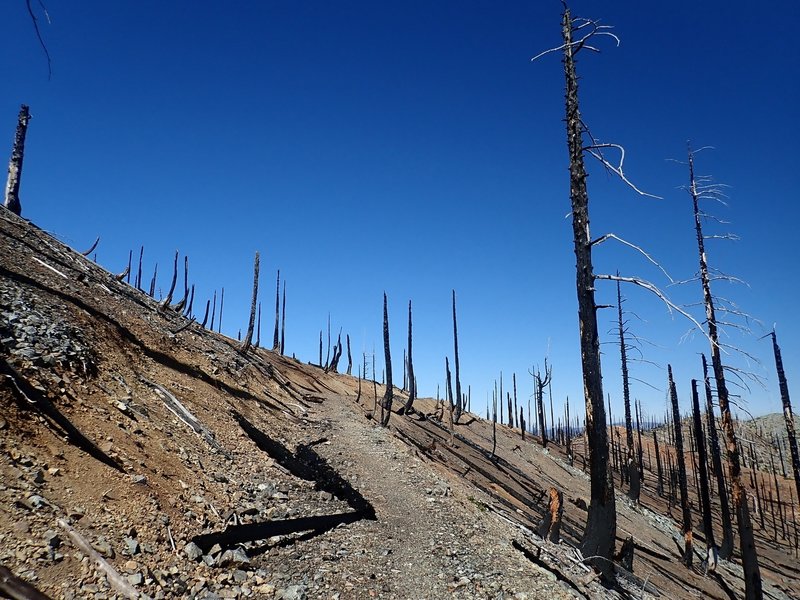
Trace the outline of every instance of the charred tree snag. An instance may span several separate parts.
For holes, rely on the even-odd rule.
[[[653,435],[654,451],[656,457],[657,473],[657,492],[660,498],[664,495],[663,481],[663,471],[658,441],[657,433],[655,429],[652,430]]]
[[[217,295],[215,289],[213,296],[212,309],[211,316],[210,331],[214,332],[214,327],[216,312],[216,301]]]
[[[682,532],[685,539],[683,561],[686,566],[692,566],[692,528],[688,492],[686,468],[683,443],[683,437],[680,413],[676,388],[673,377],[671,365],[668,365],[669,392],[672,405],[672,413],[675,432],[675,444],[680,492],[680,498],[682,513]]]
[[[257,313],[256,336],[255,347],[258,348],[260,347],[261,322],[261,303],[259,300],[258,305]]]
[[[623,388],[623,396],[625,416],[627,456],[626,461],[626,466],[629,485],[629,498],[638,504],[640,493],[640,470],[634,445],[630,399],[629,376],[627,358],[627,349],[625,335],[625,322],[622,307],[623,300],[621,295],[620,282],[616,281],[617,292],[618,328]]]
[[[574,55],[583,47],[582,43],[573,41],[573,32],[578,25],[573,21],[569,8],[565,8],[562,20],[563,58],[565,81],[565,113],[570,179],[570,195],[576,263],[576,280],[582,368],[586,410],[586,425],[590,463],[591,497],[581,550],[590,563],[608,579],[614,579],[612,562],[616,533],[616,509],[612,475],[609,462],[609,451],[602,383],[600,349],[594,291],[595,281],[592,259],[592,242],[589,229],[589,199],[586,181],[587,175],[584,164],[583,123],[579,109],[578,80]],[[597,28],[596,24],[586,23]]]
[[[414,412],[413,405],[416,398],[416,381],[414,373],[412,354],[412,301],[409,299],[408,312],[408,344],[407,365],[408,387],[408,398],[404,406],[401,410],[401,414],[410,414]]]
[[[551,369],[547,363],[547,359],[545,359],[545,373],[543,377],[538,367],[534,375],[535,385],[535,400],[537,409],[542,447],[546,447],[548,440],[545,419],[543,401],[543,393],[546,386],[550,383],[551,377]]]
[[[703,519],[703,527],[706,540],[707,552],[706,561],[707,569],[712,572],[716,569],[718,553],[714,538],[710,499],[709,476],[707,466],[707,457],[706,442],[701,419],[699,399],[696,380],[692,380],[693,425],[698,454],[700,491],[702,501]]]
[[[20,108],[13,146],[8,168],[8,174],[4,198],[4,207],[20,217],[21,214],[21,203],[19,197],[19,193],[24,157],[24,148],[28,125],[31,117],[28,106],[23,104]]]
[[[346,334],[347,355],[348,359],[348,365],[346,373],[348,375],[352,375],[352,364],[351,347],[349,334]]]
[[[154,298],[157,277],[158,265],[156,262],[154,269],[154,272],[151,281],[149,289],[149,296]]]
[[[86,257],[88,256],[95,250],[98,245],[100,240],[100,236],[98,236],[95,240],[90,248],[86,251],[81,253],[83,257],[84,256]]]
[[[188,275],[188,256],[184,256],[184,294],[182,299],[177,303],[169,307],[174,311],[179,313],[183,310],[187,303],[189,294]]]
[[[246,333],[245,338],[240,347],[240,352],[243,354],[247,352],[250,348],[255,324],[258,293],[258,285],[260,262],[260,256],[258,251],[255,252],[254,269],[253,288],[250,315],[247,332]]]
[[[383,300],[383,330],[386,379],[385,383],[386,387],[383,399],[381,405],[384,412],[381,424],[384,427],[388,426],[391,413],[393,398],[392,371],[390,347],[387,299],[386,293],[384,291]]]
[[[455,424],[457,424],[461,416],[462,410],[462,401],[460,377],[459,357],[458,350],[457,320],[456,315],[456,296],[454,288],[452,294],[453,330],[454,328],[454,352],[455,384],[455,407],[456,411],[454,417]]]
[[[727,457],[734,510],[737,516],[743,569],[745,584],[745,598],[749,600],[762,598],[763,594],[757,554],[744,484],[741,479],[741,470],[739,449],[729,404],[729,395],[722,361],[715,307],[715,300],[711,292],[710,277],[702,225],[703,216],[699,208],[699,201],[704,194],[709,195],[697,183],[694,170],[693,153],[689,148],[688,155],[689,177],[689,190],[692,200],[695,230],[699,259],[699,271],[706,314],[706,324],[710,341],[711,360],[716,386],[717,397],[720,408],[722,427],[726,440]]]
[[[210,304],[210,300],[207,300],[207,301],[204,318],[201,324],[201,327],[205,329],[209,313]]]
[[[775,331],[773,330],[770,335],[771,335],[781,398],[783,406],[783,411],[787,432],[793,471],[797,492],[798,499],[800,499],[800,458],[798,451],[793,414],[786,375],[784,370],[780,348],[778,344]]]
[[[222,321],[223,317],[224,297],[224,287],[221,289],[220,304],[218,326],[217,332],[221,333]]]
[[[281,331],[280,350],[280,354],[283,355],[285,351],[285,318],[286,296],[286,282],[284,278],[283,285],[282,301],[281,318]]]
[[[279,329],[280,311],[280,270],[278,270],[277,275],[275,307],[275,319],[273,341],[273,351],[278,351],[280,347]]]
[[[143,253],[144,247],[141,245],[140,250],[137,273],[135,280],[135,286],[137,290],[142,290],[141,283],[142,285],[142,267]]]
[[[167,295],[162,301],[160,307],[163,308],[167,307],[171,303],[177,280],[179,251],[176,251],[174,262],[173,274],[169,290]]]

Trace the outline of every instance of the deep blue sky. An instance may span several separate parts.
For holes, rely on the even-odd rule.
[[[520,398],[531,395],[529,369],[550,354],[557,411],[568,394],[575,415],[582,404],[578,338],[563,110],[563,75],[557,54],[530,63],[531,56],[560,43],[560,2],[155,2],[49,2],[50,25],[39,12],[42,33],[54,62],[51,81],[23,0],[12,1],[0,8],[0,137],[9,152],[19,103],[32,105],[22,191],[23,215],[80,251],[102,236],[96,259],[113,273],[124,269],[129,250],[145,246],[145,280],[157,260],[164,288],[175,249],[189,255],[191,281],[197,284],[196,313],[215,289],[226,287],[224,332],[233,337],[246,325],[254,250],[262,251],[263,339],[270,339],[275,269],[287,280],[287,353],[316,361],[319,331],[331,314],[333,328],[351,334],[354,354],[376,350],[381,367],[381,292],[388,292],[395,380],[401,380],[408,299],[414,300],[414,358],[421,393],[432,395],[443,381],[444,356],[452,357],[451,288],[457,290],[463,387],[472,386],[474,407],[482,407],[498,374],[517,373]],[[637,184],[664,199],[640,198],[592,164],[590,182],[592,235],[613,232],[647,248],[676,279],[691,278],[698,268],[684,166],[666,161],[685,158],[686,141],[716,149],[697,155],[697,170],[731,186],[729,206],[715,209],[742,241],[710,243],[710,264],[745,279],[751,287],[720,284],[716,290],[765,322],[750,338],[732,330],[730,339],[764,361],[751,367],[766,379],[743,399],[754,414],[781,409],[769,344],[755,339],[777,323],[791,386],[800,387],[797,264],[798,49],[793,36],[800,14],[797,2],[656,2],[573,3],[573,13],[615,25],[622,45],[605,44],[602,55],[585,54],[580,62],[582,111],[595,136],[627,147],[626,172]],[[632,365],[632,374],[659,388],[633,384],[648,413],[663,414],[667,362],[673,363],[683,406],[688,406],[689,378],[699,377],[699,352],[709,349],[701,335],[681,341],[690,323],[667,313],[647,292],[626,288],[627,307],[643,318],[632,329],[658,345],[643,347],[645,357],[663,366]],[[610,243],[595,252],[596,271],[638,275],[666,285],[663,276],[639,257]],[[621,416],[618,349],[604,346],[604,384]],[[699,284],[666,290],[678,303],[699,301]],[[614,285],[600,282],[598,303],[615,303]],[[604,341],[615,315],[602,311]]]

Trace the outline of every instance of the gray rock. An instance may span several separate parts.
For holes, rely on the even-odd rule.
[[[61,546],[62,541],[57,532],[53,530],[48,529],[44,534],[44,538],[46,542],[49,547],[55,549]]]
[[[129,537],[124,538],[125,550],[128,555],[133,556],[139,553],[140,549],[139,542],[135,538]]]
[[[306,591],[306,587],[303,585],[292,585],[280,590],[279,590],[275,597],[282,600],[306,600],[307,596]]]
[[[142,574],[137,572],[132,574],[127,575],[127,579],[130,584],[135,586],[136,585],[141,585],[143,581],[143,578]]]
[[[186,544],[183,550],[187,557],[191,560],[195,561],[199,559],[202,555],[202,551],[194,542],[190,542]]]
[[[135,484],[146,484],[147,480],[147,477],[143,475],[132,475],[131,477],[131,481]]]
[[[241,548],[236,548],[227,550],[223,553],[219,561],[220,566],[242,565],[249,564],[250,561],[245,551]]]

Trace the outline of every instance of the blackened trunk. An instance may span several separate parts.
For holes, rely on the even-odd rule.
[[[612,562],[616,533],[616,511],[613,481],[609,463],[609,449],[602,384],[600,350],[594,293],[595,280],[592,263],[592,248],[589,227],[589,203],[584,162],[583,125],[579,109],[578,80],[573,54],[572,21],[569,9],[565,9],[562,21],[562,34],[564,42],[565,103],[567,143],[569,152],[570,194],[576,264],[576,289],[577,293],[581,356],[586,410],[586,424],[590,462],[590,477],[591,485],[590,502],[581,550],[585,557],[602,557],[590,561],[607,579],[614,579]]]
[[[454,417],[455,422],[458,423],[462,412],[462,402],[460,376],[460,368],[458,348],[457,317],[456,319],[456,297],[455,290],[452,290],[452,306],[453,318],[454,340],[454,359],[455,377],[456,411]]]
[[[12,151],[8,167],[8,175],[5,190],[4,203],[4,207],[17,215],[21,215],[21,203],[19,197],[19,193],[24,157],[24,148],[28,124],[31,118],[28,106],[23,104],[20,108]]]
[[[384,411],[381,424],[385,427],[388,425],[391,414],[393,395],[392,372],[389,335],[387,297],[384,291],[383,302],[383,330],[386,380],[385,383],[386,387],[384,396],[382,402],[382,407]]]
[[[348,375],[352,375],[352,361],[351,350],[350,339],[349,334],[346,334],[347,353],[348,361],[348,365],[346,373]]]
[[[277,272],[276,294],[275,301],[275,320],[274,324],[273,347],[273,351],[279,351],[280,347],[279,329],[280,313],[280,269]]]
[[[787,380],[783,366],[780,348],[778,344],[775,332],[771,332],[774,354],[785,421],[786,426],[794,476],[798,497],[800,500],[800,458],[798,455],[798,450],[792,409]]]
[[[677,392],[673,377],[671,365],[668,365],[669,392],[672,405],[672,413],[675,432],[675,443],[682,514],[682,530],[685,540],[683,562],[689,567],[692,563],[692,526],[689,505],[687,478],[683,442],[683,436]]]
[[[255,323],[257,306],[259,270],[260,268],[260,257],[259,252],[255,252],[253,287],[250,316],[247,331],[240,348],[240,353],[245,353],[250,349]]]
[[[716,558],[718,554],[714,538],[710,499],[709,476],[707,466],[707,452],[705,436],[703,431],[698,392],[696,380],[692,380],[693,419],[694,433],[698,455],[700,492],[703,514],[703,527],[706,540],[707,552],[707,563],[712,571],[712,565],[716,565]]]
[[[409,299],[408,312],[408,341],[407,371],[409,391],[408,392],[408,398],[402,412],[406,414],[413,412],[413,404],[416,398],[416,382],[413,365],[412,338],[412,301]]]
[[[284,278],[283,285],[282,299],[281,318],[281,331],[280,350],[280,354],[284,356],[285,350],[285,336],[286,296],[286,282]]]

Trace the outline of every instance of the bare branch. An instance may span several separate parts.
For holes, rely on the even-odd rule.
[[[619,177],[623,182],[640,195],[656,199],[663,199],[662,197],[642,191],[629,181],[623,171],[625,152],[624,147],[618,144],[608,143],[594,144],[583,149],[598,160],[606,169]],[[620,151],[620,158],[619,163],[615,166],[604,158],[601,151],[604,148],[612,148]]]
[[[38,24],[38,21],[32,9],[30,0],[26,0],[26,6],[33,24],[37,38],[46,57],[48,70],[48,80],[50,80],[52,76],[52,63],[50,55],[42,37]],[[49,24],[49,15],[45,8],[45,15]]]
[[[674,284],[674,281],[660,263],[656,261],[653,257],[640,247],[620,237],[613,233],[608,233],[591,242],[592,246],[598,245],[608,239],[613,239],[635,250],[644,256],[647,260],[660,269],[670,282]]]

